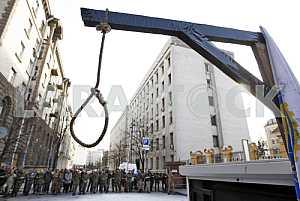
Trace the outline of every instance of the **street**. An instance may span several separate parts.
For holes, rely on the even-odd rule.
[[[86,201],[84,200],[93,201],[99,200],[104,201],[153,201],[151,200],[160,201],[185,201],[187,200],[185,196],[179,195],[169,195],[161,193],[153,193],[149,194],[143,193],[137,193],[121,194],[110,193],[108,194],[92,194],[72,196],[73,195],[61,195],[55,196],[51,195],[45,196],[32,196],[34,195],[26,197],[22,196],[19,196],[15,198],[3,199],[5,198],[0,198],[1,201],[3,200],[16,201],[37,201],[35,200],[44,201],[49,201],[47,200],[56,201],[67,201],[69,200]]]

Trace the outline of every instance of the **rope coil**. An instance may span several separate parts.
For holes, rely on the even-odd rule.
[[[91,88],[91,92],[89,96],[76,112],[72,118],[70,124],[70,131],[71,135],[76,142],[82,146],[87,148],[91,148],[97,146],[103,139],[106,133],[108,127],[109,119],[109,115],[108,111],[107,104],[99,89],[98,89],[100,82],[100,78],[102,62],[103,50],[104,48],[105,36],[111,29],[110,25],[107,23],[108,19],[108,11],[107,9],[106,16],[106,22],[102,22],[98,27],[97,25],[97,30],[102,32],[102,39],[100,49],[99,60],[98,65],[97,80],[94,88]],[[74,124],[77,117],[91,100],[94,96],[97,98],[100,104],[104,109],[105,114],[105,118],[104,127],[99,137],[94,143],[88,144],[81,141],[76,135],[74,131]]]

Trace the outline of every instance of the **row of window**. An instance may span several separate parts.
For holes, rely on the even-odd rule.
[[[148,167],[146,168],[150,169],[154,169],[154,158],[150,158],[150,162],[148,162],[148,158],[146,162],[146,163]],[[158,157],[155,158],[156,162],[155,165],[155,169],[160,169],[160,158]],[[162,156],[162,169],[165,169],[166,157],[167,156]],[[174,155],[170,155],[170,161],[173,162],[174,162]]]
[[[161,74],[161,76],[162,78],[165,72],[165,64],[164,60],[166,60],[167,66],[170,67],[171,65],[171,61],[170,54],[168,54],[168,55],[159,66],[159,69],[154,72],[154,79],[153,76],[151,76],[143,88],[143,89],[132,104],[132,106],[133,108],[138,106],[138,105],[142,103],[142,101],[146,96],[146,95],[150,93],[150,89],[153,88],[154,88],[154,82],[156,85],[158,84],[160,79],[159,78],[159,70],[160,68]],[[170,72],[168,75],[168,84],[171,85],[172,81],[172,77]],[[163,92],[165,88],[165,84],[164,79],[161,83],[161,88]],[[158,85],[156,88],[156,95],[157,97],[159,96],[159,92]],[[150,96],[153,98],[153,95]],[[155,82],[154,80],[155,78]]]

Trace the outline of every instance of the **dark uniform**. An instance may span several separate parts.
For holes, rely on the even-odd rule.
[[[16,175],[16,179],[15,179],[13,188],[12,195],[13,197],[17,196],[18,192],[19,192],[20,188],[24,182],[25,178],[24,173],[22,170],[17,170]]]
[[[77,191],[80,181],[80,173],[78,171],[74,171],[73,174],[72,179],[72,183],[73,185],[72,186],[73,196],[76,195]]]
[[[115,180],[116,192],[120,192],[121,190],[121,181],[122,175],[121,177],[121,172],[117,170],[115,174]]]
[[[92,174],[91,183],[92,181],[91,186],[91,193],[96,193],[98,189],[97,190],[98,184],[98,179],[99,181],[98,173],[97,172],[93,172]]]
[[[128,187],[128,191],[131,192],[133,191],[133,176],[131,172],[130,171],[127,175],[127,181]]]
[[[42,189],[44,182],[44,175],[42,171],[38,171],[35,176],[34,181],[34,194],[40,194],[42,193]]]
[[[31,189],[34,181],[35,176],[35,172],[32,171],[32,172],[27,173],[25,177],[25,183],[23,191],[23,195],[27,196],[28,195],[29,195]]]
[[[47,194],[49,193],[50,184],[52,180],[52,174],[51,172],[47,170],[44,175],[44,181],[43,192]]]
[[[81,177],[80,190],[80,194],[85,194],[86,190],[89,180],[89,176],[86,172],[82,172]]]
[[[155,188],[155,192],[159,192],[160,190],[160,174],[156,173],[154,176],[155,187],[153,188]]]
[[[61,183],[61,175],[59,171],[57,170],[56,169],[53,175],[52,184],[52,193],[56,195],[56,194],[60,193]]]

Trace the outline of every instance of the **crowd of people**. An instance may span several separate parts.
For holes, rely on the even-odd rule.
[[[42,170],[31,170],[13,169],[9,170],[0,169],[0,192],[5,196],[10,196],[14,197],[21,193],[25,196],[30,194],[41,195],[52,194],[54,195],[72,193],[72,195],[82,195],[88,193],[128,192],[145,192],[149,193],[154,192],[163,192],[170,193],[174,192],[174,183],[172,180],[172,174],[158,173],[153,173],[149,171],[145,173],[142,171],[135,171],[126,172],[123,170],[108,171],[107,169],[103,170],[93,170],[89,171],[77,169],[68,169],[51,171],[49,170],[44,171]]]

